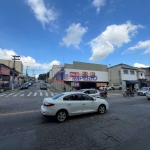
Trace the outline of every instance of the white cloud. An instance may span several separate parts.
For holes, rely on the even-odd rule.
[[[142,41],[138,42],[135,46],[128,48],[124,53],[124,54],[130,52],[140,49],[144,49],[144,51],[145,49],[144,54],[150,53],[150,40],[146,40],[148,41]]]
[[[37,61],[33,58],[29,56],[25,57],[27,56],[21,56],[20,59],[22,62],[25,70],[27,65],[28,67],[29,65],[29,70],[34,70],[36,74],[37,73],[40,72],[40,73],[44,72],[44,73],[48,71],[52,68],[53,65],[60,65],[60,62],[56,60],[51,61],[53,62],[47,63],[42,63],[44,64],[36,62]],[[12,60],[12,55],[17,55],[13,50],[3,49],[0,48],[0,59],[3,59]]]
[[[55,20],[57,18],[58,14],[51,8],[47,8],[45,5],[44,0],[26,0],[28,5],[30,6],[34,13],[37,20],[39,20],[42,24],[43,25],[47,24],[45,23],[50,23],[50,22]]]
[[[12,55],[16,55],[16,54],[13,50],[3,49],[0,48],[0,59],[12,59]]]
[[[97,13],[99,13],[101,7],[105,5],[106,1],[105,3],[105,0],[93,0],[92,4],[95,8],[96,6]]]
[[[83,35],[87,32],[87,27],[83,28],[85,27],[82,27],[80,23],[75,24],[74,22],[73,24],[72,24],[65,30],[67,34],[66,36],[62,38],[61,46],[62,45],[66,45],[68,48],[71,44],[72,45],[77,48],[78,48],[78,46],[82,40]]]
[[[134,63],[134,65],[132,66],[140,68],[145,68],[150,67],[150,66],[144,65],[145,64]]]
[[[110,54],[114,52],[115,47],[121,47],[122,45],[131,41],[131,37],[135,35],[137,33],[137,29],[144,27],[140,25],[134,25],[129,22],[124,23],[126,24],[116,25],[116,24],[108,26],[105,31],[101,33],[101,34],[91,41],[90,44],[92,50],[92,57],[91,55],[90,60],[94,60],[96,61],[101,60],[108,56]]]

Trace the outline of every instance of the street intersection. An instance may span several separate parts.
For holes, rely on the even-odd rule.
[[[47,118],[43,117],[40,111],[40,107],[44,98],[52,96],[58,93],[54,91],[44,90],[39,90],[39,83],[34,83],[29,89],[25,90],[11,92],[5,93],[0,93],[1,97],[0,98],[0,150],[44,150],[100,150],[104,149],[109,150],[149,150],[150,145],[149,141],[150,135],[150,129],[149,131],[150,121],[149,117],[150,111],[150,101],[147,100],[145,96],[138,96],[127,98],[123,97],[122,95],[110,96],[106,99],[110,105],[110,107],[107,113],[103,115],[92,114],[84,115],[73,117],[68,118],[67,122],[61,123],[56,123],[53,118]],[[46,92],[48,95],[47,97]]]

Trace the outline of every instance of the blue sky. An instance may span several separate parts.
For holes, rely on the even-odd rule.
[[[150,20],[149,16],[150,12],[150,4],[149,0],[75,0],[0,0],[0,59],[11,59],[11,55],[20,55],[24,65],[24,73],[27,65],[29,67],[29,74],[32,74],[32,70],[34,69],[35,74],[45,73],[50,70],[53,64],[73,63],[73,61],[77,61],[107,65],[111,64],[111,66],[121,63],[124,63],[133,66],[139,67],[150,66]]]

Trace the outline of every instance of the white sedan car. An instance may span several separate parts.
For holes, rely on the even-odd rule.
[[[41,111],[44,116],[55,116],[57,121],[60,122],[62,122],[66,120],[68,116],[80,115],[81,114],[97,112],[100,114],[104,114],[108,108],[109,106],[106,100],[98,98],[94,98],[86,94],[79,92],[64,92],[66,93],[62,93],[50,98],[44,98],[43,103],[43,104],[41,107]]]
[[[98,90],[94,89],[81,89],[78,91],[89,95],[90,96],[98,98],[100,97],[100,92]]]
[[[149,101],[150,99],[150,90],[146,92],[146,96]]]

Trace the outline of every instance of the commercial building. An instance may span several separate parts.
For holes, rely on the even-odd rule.
[[[23,66],[22,61],[15,61],[15,70],[18,72],[20,73],[18,74],[22,74],[23,72]],[[13,60],[8,60],[0,59],[0,64],[3,64],[11,68],[13,68],[14,62]]]
[[[87,63],[74,61],[73,64],[64,64],[64,66],[57,66],[53,67],[51,71],[50,72],[50,78],[54,80],[51,81],[56,82],[63,82],[68,85],[77,89],[84,88],[98,88],[101,86],[109,85],[108,84],[108,70],[106,65],[96,64]],[[57,67],[58,71],[57,72],[56,69]],[[56,72],[56,74],[54,74],[55,70]]]
[[[119,64],[108,68],[109,76],[109,86],[117,88],[120,87],[124,89],[122,90],[126,90],[126,88],[135,89],[139,89],[140,87],[147,86],[145,80],[146,82],[145,73],[146,73],[145,70],[138,68],[134,67],[124,64]]]

